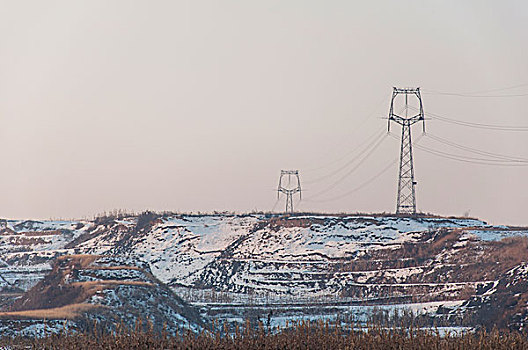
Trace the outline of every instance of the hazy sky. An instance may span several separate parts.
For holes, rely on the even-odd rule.
[[[425,93],[429,91],[472,93],[528,84],[528,1],[248,1],[118,1],[62,1],[1,1],[0,22],[0,216],[10,218],[79,218],[114,209],[202,211],[223,210],[271,210],[276,203],[276,188],[280,169],[299,169],[306,200],[295,204],[299,209],[334,212],[395,211],[397,183],[397,164],[363,188],[341,199],[327,201],[362,184],[399,157],[399,142],[390,136],[353,172],[354,164],[344,167],[375,134],[385,129],[392,86],[421,86],[425,111],[475,123],[528,126],[528,96],[476,98]],[[451,215],[469,214],[497,223],[528,225],[528,167],[502,167],[470,164],[446,159],[415,149],[418,209],[422,211]],[[429,134],[485,151],[528,158],[528,133],[476,129],[428,119],[427,130]],[[467,154],[423,136],[418,144],[455,154]],[[494,95],[528,94],[528,85],[497,91]],[[309,199],[342,179],[331,191]],[[421,125],[413,128],[415,138],[421,134]],[[393,134],[399,137],[399,127],[393,125]],[[283,209],[284,203],[279,201],[274,209]],[[343,167],[335,176],[325,176]]]

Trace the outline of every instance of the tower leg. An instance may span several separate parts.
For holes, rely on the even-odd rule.
[[[413,215],[416,214],[415,186],[413,160],[412,146],[411,129],[411,123],[405,122],[402,126],[401,146],[400,159],[399,173],[398,192],[396,214],[409,214]]]
[[[286,213],[293,213],[293,193],[287,193],[286,200]]]

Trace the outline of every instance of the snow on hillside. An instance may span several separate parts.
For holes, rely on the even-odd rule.
[[[4,261],[10,253],[18,252],[52,251],[64,248],[66,244],[76,238],[90,228],[91,224],[81,222],[59,221],[28,221],[4,220],[0,222],[0,252],[4,253]]]
[[[487,230],[479,229],[467,230],[466,233],[484,241],[498,241],[509,237],[524,236],[528,236],[528,229],[518,229],[520,230],[514,229],[514,230],[506,228],[501,228],[497,229],[493,228],[491,229],[485,229]]]
[[[250,312],[256,312],[255,302],[271,301],[271,305],[285,304],[284,311],[274,316],[278,320],[289,316],[288,305],[298,302],[315,303],[308,316],[313,317],[337,310],[350,310],[349,315],[360,310],[358,302],[368,303],[369,307],[393,304],[404,305],[431,303],[438,309],[450,303],[457,303],[470,291],[492,284],[497,272],[490,270],[490,276],[472,276],[476,257],[463,264],[458,263],[457,258],[479,253],[481,249],[471,250],[474,245],[496,243],[505,237],[528,235],[528,230],[503,226],[493,226],[477,219],[426,217],[302,215],[287,216],[256,214],[252,215],[154,215],[145,217],[103,218],[92,221],[42,221],[0,220],[0,291],[5,288],[3,305],[32,287],[48,273],[55,258],[65,254],[93,254],[112,257],[124,264],[138,266],[149,271],[157,278],[201,307],[205,316],[224,315],[226,319],[243,316],[220,310],[225,306],[211,306],[218,298],[243,303]],[[122,271],[105,271],[111,279],[136,279],[134,270]],[[317,304],[320,300],[328,300],[323,307]],[[89,276],[98,276],[99,271],[93,270]]]
[[[67,244],[83,234],[93,226],[91,222],[69,221],[43,221],[21,220],[0,220],[0,291],[7,289],[7,294],[16,298],[17,294],[12,291],[27,291],[46,275],[51,269],[51,265],[56,257],[68,253]]]
[[[206,216],[202,217],[173,217],[164,219],[161,223],[154,226],[147,236],[132,239],[133,247],[132,254],[142,261],[147,261],[151,270],[160,280],[166,283],[174,283],[189,285],[196,281],[197,275],[204,267],[216,258],[230,245],[242,236],[247,234],[258,221],[258,217],[254,216],[235,217],[217,216]]]
[[[289,260],[295,261],[304,260],[313,260],[351,256],[357,254],[366,249],[371,249],[375,247],[379,249],[388,248],[397,244],[416,239],[421,232],[442,227],[454,227],[478,226],[486,225],[483,221],[471,220],[419,219],[387,217],[334,217],[300,216],[291,218],[291,220],[304,220],[310,223],[316,222],[305,227],[281,227],[276,230],[265,228],[257,231],[240,245],[233,257],[243,259],[251,259],[257,256],[262,259]]]

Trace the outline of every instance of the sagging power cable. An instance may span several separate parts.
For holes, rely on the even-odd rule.
[[[343,165],[337,169],[331,172],[317,178],[310,180],[304,181],[305,184],[315,183],[320,181],[334,176],[348,167],[361,157],[361,156],[367,152],[378,142],[383,138],[386,133],[385,129],[377,132],[375,134],[368,138],[369,143],[354,157],[348,161]],[[319,168],[324,168],[323,166]]]
[[[483,165],[506,166],[510,167],[513,166],[528,166],[528,162],[514,162],[506,160],[498,159],[480,158],[465,156],[458,155],[429,148],[422,145],[416,145],[416,148],[425,152],[441,157],[462,162]]]
[[[500,94],[490,95],[490,93],[494,93],[502,91],[510,90],[528,86],[528,83],[525,83],[507,87],[499,88],[469,92],[458,92],[438,91],[432,90],[422,89],[426,94],[439,95],[455,96],[459,97],[480,98],[486,98],[517,97],[528,96],[528,93],[523,93],[523,92],[511,94]]]
[[[380,99],[375,108],[362,119],[359,123],[355,123],[355,127],[354,131],[350,134],[342,138],[332,149],[327,151],[322,158],[328,158],[333,153],[334,149],[341,148],[346,140],[351,138],[358,132],[362,130],[365,123],[374,117],[379,108],[386,100],[389,95],[385,94],[382,99]],[[334,160],[324,164],[324,165],[313,168],[309,168],[303,169],[303,173],[312,172],[329,167],[345,158],[354,152],[357,148],[347,152],[343,155]],[[366,139],[370,141],[370,138]],[[357,147],[361,147],[361,145]]]
[[[469,152],[483,156],[487,156],[507,161],[516,162],[528,162],[528,159],[526,158],[511,156],[495,153],[484,151],[474,148],[458,144],[454,142],[427,132],[427,137],[432,139],[445,145],[460,149]]]
[[[307,197],[308,200],[312,198],[317,197],[331,190],[341,183],[344,180],[352,173],[358,169],[372,154],[383,142],[388,134],[385,133],[385,136],[378,140],[377,142],[365,156],[351,169],[331,185],[324,189],[325,190],[320,191],[308,198]]]
[[[528,126],[515,126],[509,125],[489,124],[479,123],[466,121],[450,118],[437,114],[429,112],[425,112],[425,115],[438,120],[454,124],[463,126],[483,129],[505,131],[528,132]],[[410,107],[411,109],[415,109],[414,107]]]
[[[334,201],[343,198],[347,197],[356,192],[366,187],[376,180],[394,166],[398,162],[399,158],[396,158],[392,161],[385,167],[380,171],[358,186],[338,196],[318,200],[306,199],[305,201],[318,203]],[[413,143],[413,145],[417,144],[423,136],[425,134],[420,134],[417,139]],[[397,137],[392,134],[386,134],[395,138],[399,140]]]
[[[384,168],[379,172],[357,187],[340,195],[335,197],[318,200],[315,200],[307,199],[304,201],[315,202],[325,202],[334,201],[339,199],[344,198],[362,189],[367,186],[386,172],[398,162],[398,157],[391,162]]]

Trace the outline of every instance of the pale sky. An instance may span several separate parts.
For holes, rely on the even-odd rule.
[[[0,22],[0,218],[80,218],[115,209],[131,210],[220,211],[282,210],[285,202],[276,203],[276,187],[281,169],[299,169],[305,200],[295,203],[299,210],[331,212],[391,212],[395,210],[398,172],[396,163],[364,188],[342,198],[327,201],[363,184],[399,156],[399,142],[388,136],[363,164],[352,171],[356,163],[345,166],[372,135],[385,130],[392,86],[422,87],[425,112],[474,123],[528,126],[528,1],[267,1],[120,1],[1,1]],[[502,167],[456,162],[415,149],[418,210],[444,215],[470,215],[495,223],[528,225],[528,167]],[[428,134],[484,151],[528,158],[528,133],[478,129],[428,119]],[[417,143],[447,153],[471,155],[424,136]],[[525,95],[476,98],[428,93],[434,91],[464,94],[492,90],[492,95]],[[415,139],[421,134],[421,124],[412,128]],[[393,125],[392,132],[399,138],[399,127]],[[327,193],[309,199],[329,187]]]

